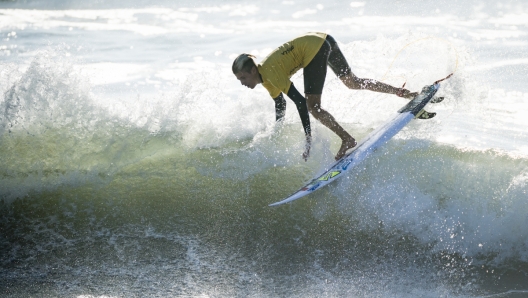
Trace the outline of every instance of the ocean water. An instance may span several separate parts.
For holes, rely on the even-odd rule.
[[[0,1],[0,297],[503,297],[526,297],[528,293],[528,90],[526,83],[528,68],[528,3],[521,1],[281,1],[252,2],[231,0],[163,1]],[[274,105],[261,85],[252,91],[240,85],[229,69],[237,54],[248,51],[261,59],[278,45],[307,31],[324,31],[334,35],[355,74],[415,90],[453,73],[441,86],[438,94],[447,98],[441,103],[426,107],[438,116],[428,121],[414,121],[367,160],[360,169],[328,187],[289,205],[272,208],[266,206],[291,194],[331,162],[340,144],[338,137],[313,119],[314,143],[309,161],[302,161],[303,132],[295,107],[289,99],[285,123],[275,124]],[[391,117],[406,101],[398,97],[366,91],[348,90],[329,71],[321,104],[358,140]],[[302,74],[295,75],[292,80],[302,92]]]

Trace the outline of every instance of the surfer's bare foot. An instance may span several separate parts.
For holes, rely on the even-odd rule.
[[[348,150],[356,146],[357,144],[357,143],[354,138],[351,138],[351,139],[344,141],[343,141],[341,146],[338,152],[335,157],[336,160],[338,160],[344,156],[347,150]]]

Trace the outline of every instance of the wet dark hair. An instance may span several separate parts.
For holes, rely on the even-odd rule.
[[[256,67],[256,64],[254,60],[256,57],[250,54],[247,54],[243,53],[245,54],[240,54],[234,61],[232,66],[232,70],[233,74],[236,74],[242,71],[247,72],[249,73],[253,67]]]

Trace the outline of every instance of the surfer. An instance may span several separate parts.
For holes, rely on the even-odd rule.
[[[299,113],[306,137],[306,144],[303,157],[306,161],[309,156],[311,144],[311,133],[309,113],[340,137],[342,141],[341,146],[335,157],[336,161],[344,156],[347,150],[357,145],[356,140],[338,124],[334,117],[321,107],[321,98],[328,65],[346,87],[353,89],[365,89],[373,91],[394,94],[401,97],[412,98],[418,94],[403,88],[398,88],[372,79],[360,78],[353,74],[345,58],[333,37],[325,33],[316,32],[303,35],[283,44],[270,53],[259,65],[255,61],[255,56],[248,54],[241,54],[233,62],[232,71],[241,84],[253,90],[259,83],[263,85],[275,102],[276,121],[280,121],[284,118],[286,105],[283,93],[287,95],[295,104]],[[302,96],[290,80],[291,76],[302,68],[303,70],[305,96]]]

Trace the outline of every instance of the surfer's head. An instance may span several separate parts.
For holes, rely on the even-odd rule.
[[[232,66],[232,70],[235,75],[239,72],[241,71],[250,72],[252,67],[256,67],[256,62],[255,64],[254,60],[256,57],[250,54],[243,53],[238,56],[234,61]]]
[[[232,68],[233,73],[241,83],[243,85],[247,87],[252,89],[259,83],[261,83],[260,75],[258,69],[254,60],[255,56],[248,54],[241,54],[235,59],[233,63]]]

